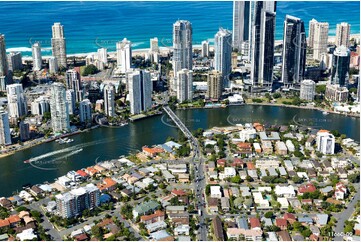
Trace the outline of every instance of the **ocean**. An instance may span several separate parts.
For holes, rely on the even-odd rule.
[[[204,40],[208,39],[212,43],[216,32],[221,27],[232,30],[232,11],[233,5],[232,1],[206,2],[92,2],[77,1],[73,2],[6,2],[0,3],[0,11],[2,15],[2,21],[0,21],[0,33],[5,34],[7,51],[21,51],[24,56],[31,56],[31,44],[37,41],[41,43],[43,56],[51,56],[51,27],[54,22],[60,22],[64,26],[67,48],[67,54],[74,54],[94,52],[101,47],[105,47],[114,52],[116,42],[125,38],[133,42],[133,49],[140,49],[149,48],[149,38],[158,37],[160,47],[167,47],[172,45],[172,24],[179,19],[189,20],[193,27],[193,45],[199,45]],[[283,37],[283,21],[286,14],[301,18],[305,23],[306,31],[308,31],[308,23],[313,17],[319,21],[327,21],[330,25],[329,36],[335,35],[336,23],[347,22],[351,24],[351,34],[356,34],[360,32],[360,1],[336,2],[320,1],[316,2],[302,1],[285,1],[277,1],[276,39],[280,41]]]

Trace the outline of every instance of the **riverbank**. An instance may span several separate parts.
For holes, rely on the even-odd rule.
[[[60,138],[64,138],[72,136],[83,133],[84,132],[89,132],[89,131],[97,128],[101,126],[100,125],[96,125],[89,128],[82,130],[78,130],[71,133],[67,133],[60,136],[53,136],[49,138],[39,138],[34,140],[28,141],[25,142],[24,145],[18,145],[14,147],[17,147],[16,150],[4,151],[7,153],[4,153],[0,154],[0,159],[14,154],[20,151],[21,151],[46,143],[52,142]]]
[[[295,108],[311,110],[316,110],[321,112],[325,112],[329,113],[342,115],[345,116],[360,118],[360,114],[347,113],[343,113],[327,109],[323,109],[319,107],[309,106],[299,106],[282,104],[272,103],[248,103],[244,105],[253,105],[257,106],[261,105],[266,106],[275,106],[280,107]]]
[[[327,112],[327,114],[331,113],[336,114],[347,117],[360,118],[360,114],[355,114],[349,113],[351,114],[342,113],[334,111],[327,109],[323,109],[319,107],[309,106],[298,106],[282,104],[272,103],[243,103],[245,104],[233,105],[229,105],[225,106],[223,105],[208,107],[196,107],[192,106],[188,107],[177,107],[177,110],[182,110],[203,109],[207,110],[208,109],[224,109],[235,106],[248,106],[246,105],[255,106],[272,106],[277,107],[294,108],[308,110],[314,110],[322,112]],[[21,146],[16,150],[11,150],[6,153],[0,154],[0,159],[9,156],[13,155],[19,152],[42,144],[51,142],[59,138],[63,138],[67,137],[90,131],[101,126],[107,127],[109,126],[100,125],[98,124],[90,128],[81,131],[77,131],[72,133],[65,134],[61,136],[48,138],[46,139],[42,138],[39,140],[27,141],[31,144]],[[161,114],[157,113],[152,115],[139,117],[134,120],[129,120],[132,122],[138,121],[150,118]]]

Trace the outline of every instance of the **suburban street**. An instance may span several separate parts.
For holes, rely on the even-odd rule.
[[[357,182],[357,184],[353,184],[356,189],[357,192],[351,202],[348,204],[346,209],[342,212],[334,215],[334,216],[337,220],[337,222],[336,226],[334,230],[335,236],[333,239],[333,241],[342,241],[344,236],[343,234],[345,222],[346,221],[350,218],[352,214],[355,210],[355,206],[358,200],[359,202],[360,198],[360,186]]]

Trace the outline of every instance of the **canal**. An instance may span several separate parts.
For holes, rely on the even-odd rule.
[[[141,149],[145,145],[162,144],[170,136],[177,137],[178,131],[167,116],[161,115],[141,120],[119,128],[109,128],[103,127],[73,136],[74,142],[61,145],[54,142],[42,144],[0,159],[0,197],[10,195],[15,191],[21,191],[23,184],[38,184],[46,181],[53,182],[55,178],[63,175],[70,171],[93,165],[98,161],[106,160],[119,157]],[[335,114],[323,115],[321,111],[281,107],[265,106],[248,106],[232,106],[227,108],[178,110],[177,114],[187,127],[193,130],[200,128],[206,129],[215,126],[226,126],[238,123],[256,122],[272,124],[291,124],[296,122],[301,125],[310,126],[331,130],[336,130],[359,142],[360,129],[359,118],[348,117]],[[23,161],[34,157],[36,161],[31,164],[24,163]]]

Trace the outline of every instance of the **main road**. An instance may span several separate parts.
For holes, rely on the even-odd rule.
[[[163,106],[164,111],[166,112],[177,126],[184,134],[187,137],[193,151],[193,155],[192,159],[190,163],[193,167],[195,172],[194,181],[195,179],[194,186],[195,198],[196,202],[196,206],[198,210],[199,220],[199,224],[198,235],[200,241],[208,241],[207,235],[207,231],[206,214],[205,203],[206,205],[204,194],[206,184],[205,182],[204,167],[204,163],[198,141],[189,130],[172,110],[167,106]]]

